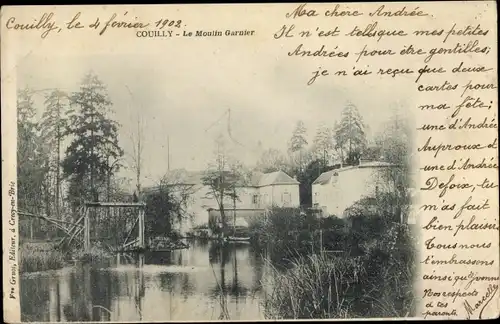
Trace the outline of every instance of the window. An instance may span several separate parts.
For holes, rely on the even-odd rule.
[[[291,196],[289,192],[284,192],[282,195],[282,201],[286,207],[287,206],[291,203]]]
[[[319,192],[315,192],[312,198],[313,205],[314,204],[319,202]]]
[[[255,194],[254,193],[252,201],[254,205],[255,204],[258,204],[258,196],[259,195]]]

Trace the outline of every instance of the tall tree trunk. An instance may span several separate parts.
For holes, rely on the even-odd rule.
[[[110,185],[111,173],[111,169],[109,165],[109,155],[107,158],[107,169],[108,167],[107,174],[107,179],[106,196],[107,202],[110,202]],[[109,222],[109,218],[110,212],[109,208],[106,208],[106,221]]]
[[[141,134],[140,123],[140,119],[138,119],[138,138],[137,157],[137,168],[136,181],[137,195],[139,202],[141,198],[141,186],[140,182],[141,170]]]
[[[61,140],[60,123],[60,106],[59,95],[57,98],[57,118],[56,125],[57,132],[56,130],[57,136],[57,143],[56,172],[56,202],[55,200],[56,217],[57,219],[61,219],[60,210],[60,148],[61,144],[60,138]]]
[[[233,188],[233,237],[235,236],[236,228],[235,230],[236,213],[236,190],[237,189]]]
[[[220,192],[220,206],[219,206],[221,218],[222,226],[222,237],[224,238],[227,232],[227,224],[224,206],[224,192],[223,188]]]
[[[94,179],[94,129],[94,115],[92,111],[91,120],[91,151],[90,158],[91,156],[90,175],[90,186],[92,198],[91,199],[95,200],[95,196]]]

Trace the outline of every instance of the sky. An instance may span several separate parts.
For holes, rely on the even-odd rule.
[[[319,84],[312,87],[305,86],[310,69],[296,65],[285,59],[281,60],[257,51],[252,52],[245,49],[224,51],[224,44],[214,45],[207,43],[197,49],[205,49],[201,56],[194,46],[189,52],[179,50],[160,54],[105,54],[72,56],[68,55],[30,55],[19,62],[17,76],[18,88],[30,87],[35,90],[57,88],[66,91],[76,91],[83,76],[90,71],[94,72],[107,87],[109,96],[113,104],[114,118],[120,123],[119,140],[125,151],[125,159],[130,163],[130,155],[134,152],[131,137],[135,136],[139,115],[143,124],[143,182],[146,186],[155,183],[167,170],[170,161],[170,169],[204,170],[212,159],[216,138],[221,132],[227,136],[228,125],[227,110],[231,111],[230,127],[232,138],[237,142],[232,142],[231,149],[238,160],[250,165],[255,163],[265,149],[276,148],[286,152],[287,144],[297,121],[301,120],[306,124],[310,144],[320,123],[331,127],[340,117],[341,110],[349,103],[356,105],[369,129],[369,133],[374,133],[391,114],[391,108],[403,104],[380,94],[370,94],[369,87],[350,87],[339,84]],[[43,112],[43,92],[34,96],[39,115]],[[123,175],[132,178],[131,170],[122,170]],[[168,146],[171,155],[168,160]]]

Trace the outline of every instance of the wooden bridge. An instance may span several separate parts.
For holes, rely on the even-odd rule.
[[[134,219],[132,226],[130,227],[124,240],[118,248],[118,251],[134,250],[146,248],[145,241],[145,203],[106,202],[84,202],[78,213],[81,215],[76,222],[65,221],[52,218],[45,216],[20,211],[18,214],[22,216],[33,217],[43,219],[64,232],[65,236],[58,242],[58,246],[65,244],[68,246],[75,242],[79,237],[81,241],[83,232],[83,248],[85,252],[89,252],[91,248],[91,224],[93,220],[94,211],[99,208],[110,209],[124,207],[133,207],[137,208],[137,214]],[[137,227],[137,236],[134,238],[132,234]]]
[[[145,249],[145,221],[144,217],[145,213],[145,204],[143,203],[100,202],[99,202],[85,202],[83,215],[84,217],[84,251],[90,251],[90,211],[94,208],[102,208],[125,207],[138,207],[138,214],[123,243],[120,250],[133,249]],[[133,231],[136,226],[138,226],[138,237],[130,241],[129,240]]]

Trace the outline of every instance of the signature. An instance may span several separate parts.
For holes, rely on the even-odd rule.
[[[486,307],[491,301],[496,294],[498,290],[499,286],[497,285],[490,284],[487,289],[485,295],[482,296],[480,300],[476,302],[473,306],[466,300],[464,302],[464,307],[467,313],[467,318],[470,319],[471,315],[472,315],[479,309],[480,309],[479,316],[478,314],[478,319],[482,319],[482,315],[484,310]]]

